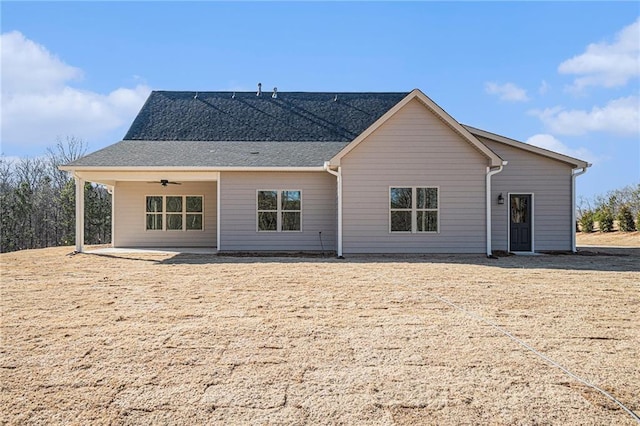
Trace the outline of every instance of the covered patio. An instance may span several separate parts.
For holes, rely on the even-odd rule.
[[[83,252],[85,241],[84,237],[85,221],[84,188],[86,182],[104,185],[112,196],[112,238],[110,250],[145,250],[171,252],[210,253],[216,252],[219,239],[219,188],[220,172],[208,170],[178,170],[174,168],[125,170],[96,167],[73,171],[76,199],[75,212],[76,252]],[[200,198],[200,211],[185,213],[185,207],[175,213],[169,213],[166,207],[161,206],[159,210],[151,212],[145,206],[145,198],[153,198],[167,201],[167,197],[180,199],[180,204],[186,204],[186,198]],[[181,225],[187,216],[196,216],[198,228],[189,228],[187,224]],[[149,215],[158,217],[159,227],[150,226]],[[178,218],[178,226],[170,227],[168,221],[170,215]]]

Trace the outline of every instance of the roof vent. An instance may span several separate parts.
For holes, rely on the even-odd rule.
[[[236,95],[235,90],[232,95],[232,99],[235,99]]]
[[[333,102],[337,102],[338,98],[338,95],[336,94],[333,100]]]
[[[194,99],[197,99],[198,97],[198,92],[195,92]]]
[[[277,98],[277,87],[274,87],[273,90],[272,98]]]
[[[256,96],[261,96],[262,92],[262,84],[260,83],[258,83],[258,90]]]

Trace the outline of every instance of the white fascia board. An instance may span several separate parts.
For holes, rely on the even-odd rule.
[[[278,172],[282,173],[299,172],[311,172],[320,173],[324,172],[324,167],[306,168],[219,168],[214,169],[208,168],[195,168],[189,169],[168,167],[162,168],[152,168],[146,167],[142,168],[85,167],[83,168],[66,168],[67,171],[72,171],[75,175],[80,177],[87,181],[112,185],[117,181],[154,181],[164,179],[196,182],[197,181],[215,181],[219,179],[221,173],[226,172]]]
[[[576,168],[587,168],[591,166],[591,164],[585,161],[572,157],[552,151],[519,141],[467,125],[462,125],[466,128],[473,134],[500,143],[519,149],[530,152],[566,163],[575,167]]]
[[[134,171],[128,170],[75,170],[74,175],[78,176],[89,182],[104,183],[112,184],[118,181],[158,181],[164,179],[186,181],[216,181],[219,177],[219,172],[203,171],[173,171],[149,170],[145,171],[135,170]]]
[[[298,167],[225,167],[193,167],[171,166],[156,167],[152,166],[142,166],[136,167],[128,166],[124,167],[104,166],[59,166],[58,168],[63,171],[77,172],[86,171],[116,171],[137,172],[142,171],[173,172],[208,172],[231,171],[255,171],[284,172],[324,172],[324,166]]]
[[[496,167],[501,165],[503,160],[495,153],[474,136],[463,126],[421,91],[418,89],[414,89],[403,99],[381,117],[337,154],[330,160],[330,165],[334,167],[340,165],[340,160],[382,125],[408,103],[414,99],[418,99],[421,103],[442,120],[446,124],[489,159],[491,167]]]

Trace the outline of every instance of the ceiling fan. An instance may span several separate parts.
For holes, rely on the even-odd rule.
[[[168,179],[161,179],[160,181],[146,182],[149,183],[159,183],[164,187],[168,186],[169,184],[176,185],[181,185],[181,183],[167,180]]]

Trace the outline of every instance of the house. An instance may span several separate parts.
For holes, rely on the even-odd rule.
[[[338,255],[360,253],[487,253],[496,250],[518,252],[575,250],[575,179],[591,165],[586,162],[461,124],[418,89],[405,93],[347,93],[261,92],[152,92],[123,140],[60,168],[73,173],[77,184],[77,250],[82,252],[84,212],[82,192],[85,180],[105,185],[113,192],[113,224],[112,243],[114,247],[215,247],[219,251],[335,251]]]

